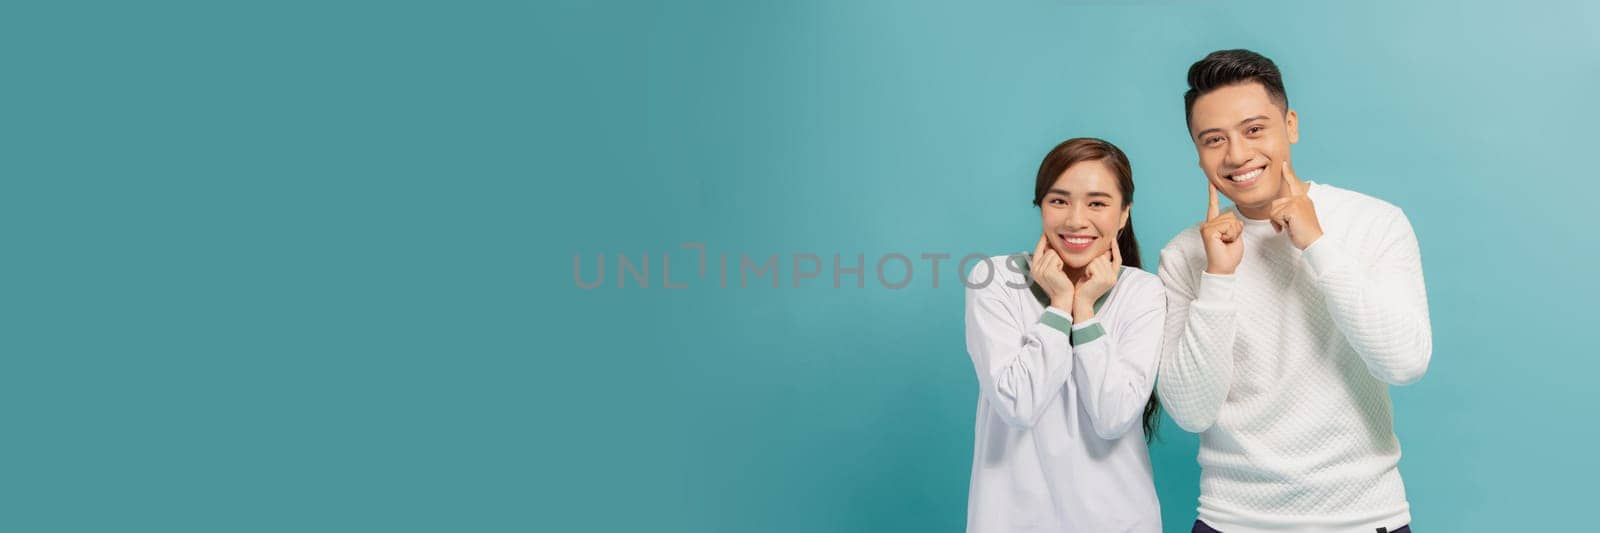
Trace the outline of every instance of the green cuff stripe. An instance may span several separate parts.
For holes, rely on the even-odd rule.
[[[1070,332],[1070,340],[1072,345],[1076,346],[1089,343],[1105,335],[1105,331],[1101,324],[1097,322],[1087,327]]]
[[[1071,328],[1071,321],[1057,314],[1053,313],[1047,311],[1040,316],[1039,322],[1044,325],[1055,329],[1066,335],[1072,335]]]

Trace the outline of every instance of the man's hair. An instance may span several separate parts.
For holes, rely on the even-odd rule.
[[[1271,60],[1257,53],[1243,49],[1213,51],[1190,67],[1187,78],[1189,88],[1184,96],[1185,102],[1186,124],[1192,127],[1192,110],[1195,102],[1200,97],[1222,87],[1252,82],[1260,83],[1274,103],[1286,113],[1288,109],[1288,101],[1279,69]]]

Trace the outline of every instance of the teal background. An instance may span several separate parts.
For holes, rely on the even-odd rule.
[[[959,531],[963,527],[977,385],[964,349],[956,257],[1023,250],[1034,242],[1031,176],[1044,152],[1067,136],[1103,136],[1128,151],[1139,187],[1134,215],[1146,257],[1203,214],[1202,179],[1183,128],[1181,97],[1187,65],[1215,48],[1251,47],[1280,63],[1303,126],[1294,161],[1301,176],[1379,196],[1406,209],[1421,240],[1435,330],[1434,364],[1420,384],[1393,390],[1403,469],[1418,531],[1572,530],[1591,522],[1597,431],[1586,386],[1600,370],[1592,343],[1596,248],[1590,222],[1600,87],[1600,10],[1593,2],[1347,2],[1319,7],[1257,2],[825,2],[201,2],[8,4],[1,12],[4,279],[0,302],[0,531]],[[1168,531],[1187,531],[1197,493],[1196,439],[1167,420],[1152,453]],[[781,287],[718,288],[680,243],[704,242],[711,255],[754,258],[782,253]],[[875,260],[896,251],[914,259],[913,284],[893,291],[876,282]],[[866,288],[831,288],[832,254],[867,256]],[[617,255],[651,256],[650,288],[615,287]],[[592,272],[595,256],[609,256],[606,286],[584,291],[573,280],[574,255]],[[817,253],[824,273],[793,287],[790,257]],[[948,253],[937,289],[921,253]],[[660,288],[663,256],[685,289]]]

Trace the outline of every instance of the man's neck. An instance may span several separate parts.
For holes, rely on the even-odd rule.
[[[1256,206],[1248,206],[1236,205],[1238,212],[1247,219],[1258,221],[1266,221],[1270,219],[1272,202],[1287,196],[1287,191],[1280,187],[1279,193],[1277,197],[1273,199]]]
[[[1270,202],[1265,205],[1248,207],[1244,206],[1237,206],[1240,214],[1244,217],[1251,220],[1261,221],[1268,220],[1270,216],[1271,203]]]

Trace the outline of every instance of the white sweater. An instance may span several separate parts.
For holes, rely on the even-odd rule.
[[[1116,285],[1101,299],[1095,318],[1073,324],[1067,314],[1049,307],[1026,285],[1026,260],[1008,263],[1004,255],[976,267],[968,278],[971,287],[994,275],[987,285],[966,291],[966,340],[979,385],[967,531],[973,533],[1038,531],[1100,533],[1161,531],[1160,511],[1140,419],[1151,394],[1160,357],[1161,331],[1165,309],[1164,292],[1156,276],[1134,268],[1122,268]]]
[[[1199,517],[1214,528],[1230,533],[1269,531],[1371,532],[1382,526],[1392,530],[1411,521],[1399,468],[1400,447],[1393,430],[1388,386],[1415,383],[1427,369],[1432,352],[1431,330],[1418,247],[1411,225],[1400,209],[1381,200],[1328,185],[1312,184],[1308,190],[1325,234],[1302,253],[1267,221],[1245,220],[1243,261],[1232,276],[1204,274],[1207,259],[1196,225],[1176,236],[1161,252],[1159,275],[1166,288],[1168,308],[1158,390],[1166,412],[1185,430],[1202,433],[1198,461],[1202,467]]]

